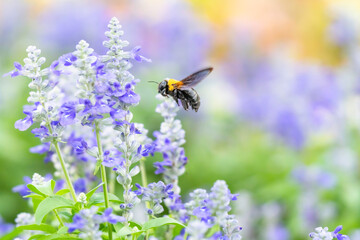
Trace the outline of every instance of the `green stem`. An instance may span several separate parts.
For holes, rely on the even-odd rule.
[[[65,165],[65,162],[63,158],[60,150],[59,145],[57,140],[53,140],[53,142],[52,142],[55,147],[58,158],[61,164],[62,169],[64,174],[67,185],[69,188],[71,194],[74,201],[75,202],[77,201],[76,194],[70,178],[69,174]],[[53,134],[53,130],[48,120],[47,126],[51,135]],[[46,107],[44,106],[46,105],[42,104],[44,108]]]
[[[62,169],[65,177],[65,179],[69,188],[71,194],[74,201],[76,202],[76,194],[74,188],[70,179],[70,177],[65,165],[64,159],[63,158],[57,141],[53,142],[54,145],[57,153],[57,155],[61,164]]]
[[[146,169],[145,164],[145,158],[142,158],[140,161],[140,170],[142,182],[143,187],[147,187],[148,184],[147,183]],[[145,203],[145,204],[148,209],[150,209],[150,204],[147,200]]]
[[[106,175],[106,171],[105,166],[101,164],[101,176],[103,184],[103,190],[104,194],[105,206],[107,208],[109,208],[108,186],[107,181]],[[98,147],[99,155],[101,162],[103,161],[103,151],[101,143],[100,132],[99,125],[98,127],[98,122],[95,122],[95,128],[97,143]],[[109,240],[112,240],[112,228],[110,223],[108,223],[108,230]]]
[[[64,224],[62,220],[57,212],[57,211],[55,208],[53,211],[57,218],[60,224],[60,227],[64,226]]]
[[[111,171],[109,179],[109,192],[113,193],[114,195],[115,193],[115,184],[116,176],[114,171]]]

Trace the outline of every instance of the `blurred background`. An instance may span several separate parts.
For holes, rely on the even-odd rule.
[[[155,111],[157,86],[146,81],[160,81],[166,77],[181,79],[203,67],[214,66],[214,72],[196,88],[202,99],[202,104],[198,113],[181,111],[179,115],[186,133],[185,153],[189,160],[186,172],[179,180],[184,196],[195,188],[210,188],[216,179],[226,180],[232,192],[241,194],[233,207],[233,213],[239,217],[244,239],[269,240],[303,239],[317,226],[327,226],[332,230],[342,223],[345,232],[354,240],[360,240],[360,189],[359,172],[360,136],[359,132],[360,122],[359,105],[360,77],[360,2],[356,0],[186,0],[134,0],[130,1],[60,0],[0,0],[0,75],[12,70],[14,61],[22,62],[27,45],[37,45],[50,63],[61,55],[73,51],[79,40],[84,39],[99,53],[104,53],[103,43],[107,22],[115,15],[122,24],[125,32],[124,39],[130,41],[130,46],[142,45],[142,55],[152,59],[152,63],[135,64],[132,73],[141,80],[137,89],[143,99],[134,110],[135,121],[144,123],[150,134],[159,128],[162,118]],[[15,121],[23,117],[22,108],[28,96],[27,81],[21,78],[12,79],[7,77],[0,79],[0,211],[3,221],[12,222],[18,212],[28,210],[27,202],[10,190],[16,185],[23,184],[22,178],[37,172],[43,175],[53,171],[51,164],[44,164],[43,157],[29,152],[29,148],[39,144],[29,131],[21,132],[14,128]],[[155,176],[152,163],[161,159],[157,156],[147,160],[147,168],[150,180],[159,180],[160,176]]]

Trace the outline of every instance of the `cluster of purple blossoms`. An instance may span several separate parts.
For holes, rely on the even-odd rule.
[[[197,189],[190,193],[190,199],[187,203],[183,204],[181,202],[177,202],[177,211],[181,221],[186,222],[188,226],[183,233],[188,235],[190,239],[215,239],[232,240],[241,239],[240,231],[242,229],[234,215],[230,215],[229,213],[231,209],[230,202],[236,200],[237,195],[231,194],[225,181],[217,180],[209,193],[203,189]],[[221,231],[214,232],[210,238],[205,238],[205,234],[216,225],[221,227]],[[180,235],[178,239],[184,239]]]
[[[105,209],[104,213],[102,215],[98,215],[98,207],[93,206],[89,209],[83,209],[78,213],[74,215],[72,223],[67,224],[68,232],[72,233],[76,230],[80,231],[79,237],[82,239],[97,240],[102,240],[102,231],[100,231],[100,224],[107,222],[113,224],[120,222],[124,222],[126,218],[112,214],[112,208]]]
[[[45,58],[39,56],[41,52],[34,47],[27,48],[28,56],[24,61],[25,66],[15,63],[15,70],[10,73],[12,77],[23,75],[29,77],[33,81],[28,85],[33,90],[27,100],[34,105],[24,107],[25,118],[16,122],[15,127],[23,131],[27,129],[35,122],[40,122],[40,127],[32,130],[36,137],[40,138],[43,144],[32,148],[31,152],[42,153],[48,152],[46,161],[52,161],[56,170],[55,176],[66,179],[74,200],[78,199],[75,194],[86,192],[89,186],[94,185],[99,181],[94,175],[100,168],[110,167],[118,174],[117,181],[124,186],[124,202],[129,206],[140,201],[132,191],[131,179],[141,171],[138,166],[131,166],[149,153],[144,144],[149,142],[146,136],[147,130],[140,124],[131,123],[132,115],[129,108],[138,104],[140,96],[133,91],[138,80],[128,71],[132,66],[130,60],[141,61],[151,61],[139,54],[140,47],[136,47],[130,51],[123,50],[130,43],[121,39],[123,32],[117,18],[112,18],[108,26],[110,30],[105,33],[108,39],[103,44],[108,50],[105,55],[97,55],[84,39],[78,43],[75,51],[61,57],[48,68],[41,70],[40,66],[45,62]],[[95,134],[85,130],[82,126],[89,126],[94,130]],[[131,214],[125,211],[126,220],[131,220]],[[101,172],[103,183],[106,173],[105,168]],[[72,184],[70,179],[78,179]],[[104,136],[105,144],[100,141]],[[54,150],[50,143],[54,144]],[[53,154],[55,149],[57,154]],[[63,161],[64,157],[67,161]]]
[[[166,185],[161,181],[160,181],[156,183],[151,183],[146,187],[142,187],[138,184],[136,184],[136,185],[138,189],[135,193],[142,196],[141,197],[142,201],[148,202],[150,207],[146,209],[148,215],[156,215],[161,213],[165,210],[161,204],[162,203],[164,199],[171,198],[173,194],[172,188],[171,184]]]
[[[177,112],[180,109],[176,102],[169,98],[165,98],[160,95],[156,95],[158,99],[162,100],[162,103],[159,104],[156,109],[156,112],[160,113],[164,119],[164,122],[162,122],[160,127],[160,131],[153,132],[156,139],[154,142],[155,147],[155,151],[162,153],[164,160],[161,162],[157,162],[153,164],[157,169],[155,173],[158,174],[162,174],[164,178],[166,184],[173,184],[173,189],[175,194],[180,194],[180,188],[178,185],[178,179],[185,171],[185,166],[187,163],[187,157],[185,156],[184,149],[180,146],[185,143],[185,132],[182,128],[180,120],[175,119]]]
[[[336,228],[333,232],[329,232],[327,227],[324,228],[320,227],[316,228],[315,231],[317,232],[313,232],[309,234],[310,237],[315,240],[330,240],[334,239],[341,240],[350,240],[350,238],[346,235],[345,235],[338,233],[342,230],[342,226],[341,225],[337,227]]]

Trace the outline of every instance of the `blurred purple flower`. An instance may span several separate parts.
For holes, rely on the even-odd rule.
[[[0,237],[8,233],[14,229],[14,225],[9,223],[6,223],[0,215]]]
[[[30,152],[32,153],[36,153],[41,154],[48,152],[50,149],[50,143],[44,143],[39,145],[38,145],[34,147],[30,148]]]
[[[75,192],[78,194],[82,192],[86,192],[86,182],[85,178],[80,178],[76,180],[73,185],[74,185]]]

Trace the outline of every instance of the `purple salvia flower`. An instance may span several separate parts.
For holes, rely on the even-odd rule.
[[[126,93],[119,97],[119,99],[120,101],[126,104],[134,105],[139,103],[140,99],[140,97],[139,95],[135,93],[131,90],[132,86],[130,83],[127,83],[125,86]]]
[[[112,109],[114,110],[110,111],[110,115],[114,120],[119,119],[124,119],[125,115],[126,117],[127,112],[121,109]]]
[[[112,214],[113,209],[112,208],[108,208],[106,209],[105,210],[103,216],[102,214],[103,220],[104,222],[108,222],[112,224],[115,224],[119,222],[123,222],[127,220],[124,217],[115,215],[116,214]]]
[[[133,59],[139,62],[145,61],[147,62],[151,62],[151,59],[149,59],[145,57],[144,57],[137,53],[142,49],[140,48],[142,47],[138,46],[136,47],[131,51],[131,55]]]
[[[36,128],[31,131],[35,136],[36,137],[41,138],[39,139],[44,139],[48,137],[49,135],[49,131],[46,127],[42,126],[40,128]]]
[[[73,64],[77,59],[78,58],[71,53],[70,53],[68,54],[67,54],[63,56],[60,58],[60,62],[62,62],[64,66],[69,66],[73,65]]]
[[[164,101],[158,105],[155,111],[159,113],[164,117],[164,122],[161,124],[160,131],[153,132],[156,139],[154,142],[155,147],[155,151],[161,152],[163,155],[164,161],[159,163],[155,163],[154,165],[157,169],[155,174],[163,174],[165,182],[173,184],[175,193],[178,194],[180,193],[180,189],[178,185],[178,177],[182,175],[185,170],[185,166],[187,163],[187,159],[184,152],[184,149],[179,146],[185,143],[184,138],[185,134],[180,121],[175,119],[176,113],[179,109],[175,101],[171,99],[162,97],[159,95],[156,97]]]
[[[336,227],[336,228],[333,233],[334,234],[334,238],[335,237],[339,240],[350,240],[350,239],[347,235],[343,235],[339,233],[342,229],[343,228],[341,224],[340,226]]]
[[[68,228],[68,232],[71,233],[75,231],[77,229],[81,229],[85,227],[86,223],[85,219],[82,218],[80,214],[75,214],[73,218],[73,222],[67,224]]]
[[[28,129],[33,123],[33,113],[38,107],[40,103],[36,102],[34,105],[25,105],[23,108],[23,113],[27,115],[24,119],[19,119],[21,120],[16,121],[15,126],[15,128],[19,129],[20,131],[24,131]]]
[[[50,67],[50,73],[58,77],[62,74],[62,70],[58,70],[56,69],[59,65],[60,62],[57,60],[53,62]]]
[[[33,123],[33,118],[32,120],[31,116],[27,116],[23,119],[21,119],[15,122],[15,128],[21,130],[19,131],[24,131],[28,129]]]
[[[14,62],[14,65],[15,69],[10,72],[3,75],[4,77],[7,76],[15,77],[21,75],[22,75],[21,72],[23,68],[21,64],[17,62]]]
[[[142,195],[142,200],[150,203],[150,209],[147,209],[148,214],[150,211],[152,216],[152,214],[158,214],[164,211],[163,207],[160,204],[162,203],[164,199],[171,197],[173,195],[172,186],[171,184],[167,185],[166,185],[161,181],[160,181],[156,183],[151,183],[146,187],[142,187],[138,184],[136,184],[139,190],[135,192],[138,195]]]
[[[29,194],[30,192],[31,191],[27,188],[27,184],[33,183],[32,182],[32,181],[30,177],[26,176],[23,179],[23,180],[25,183],[26,184],[18,185],[12,188],[12,191],[15,192],[19,193],[21,196],[25,196]]]
[[[71,125],[75,123],[76,111],[76,103],[74,102],[66,102],[60,107],[59,112],[59,121],[62,126]]]
[[[120,165],[124,160],[121,155],[122,155],[122,153],[117,151],[113,152],[111,152],[107,150],[107,151],[104,152],[104,158],[102,164],[103,165],[107,167],[109,167],[113,168]]]
[[[217,218],[221,219],[227,215],[231,208],[230,207],[230,203],[232,198],[232,194],[231,194],[225,181],[219,180],[217,180],[214,184],[209,195],[209,200],[208,205],[211,210],[216,217],[217,215]]]
[[[89,209],[83,209],[77,214],[73,217],[73,222],[66,224],[69,228],[68,232],[74,232],[77,228],[80,232],[79,237],[83,239],[89,239],[100,240],[102,239],[101,235],[102,233],[99,229],[101,223],[108,222],[116,223],[122,221],[123,219],[111,213],[112,210],[107,209],[103,215],[97,215],[98,207],[93,206]]]
[[[331,240],[335,238],[338,240],[350,240],[350,239],[347,235],[343,235],[338,232],[342,230],[342,226],[340,225],[333,231],[335,232],[329,232],[327,227],[324,228],[320,227],[319,227],[314,230],[316,231],[309,234],[310,238],[314,239],[315,240]]]

